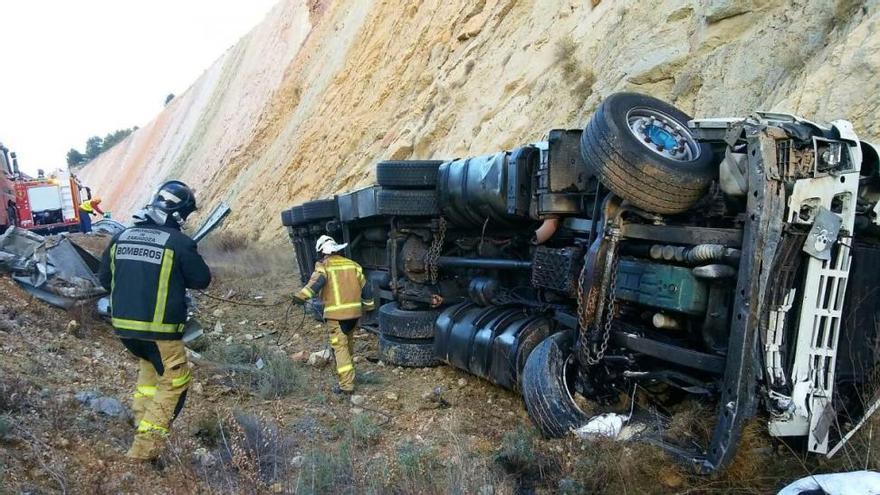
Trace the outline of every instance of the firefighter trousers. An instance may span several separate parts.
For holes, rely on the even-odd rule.
[[[136,388],[133,397],[133,409],[135,425],[137,429],[134,440],[128,452],[127,457],[144,460],[154,459],[160,454],[170,430],[171,424],[183,408],[191,376],[183,340],[151,341],[131,339],[121,339],[126,348],[138,358],[139,370]]]
[[[331,320],[326,320],[331,329],[330,344],[334,352],[337,377],[338,377],[339,388],[344,391],[353,391],[355,383],[355,372],[353,364],[353,335],[358,319],[341,321]]]

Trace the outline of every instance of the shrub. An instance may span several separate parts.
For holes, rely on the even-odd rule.
[[[534,446],[534,432],[521,426],[512,431],[506,432],[503,436],[500,450],[496,455],[495,460],[505,466],[509,471],[520,472],[528,470],[532,465],[536,463],[537,457]]]
[[[350,428],[353,440],[359,446],[368,446],[381,436],[382,432],[381,426],[371,415],[361,413],[353,416],[350,423]]]
[[[314,449],[305,456],[302,467],[295,481],[295,493],[307,495],[330,493],[352,493],[356,491],[350,447],[344,441],[337,449],[329,450]]]

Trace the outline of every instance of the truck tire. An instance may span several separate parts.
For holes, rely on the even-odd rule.
[[[291,211],[292,210],[288,209],[281,212],[281,222],[283,226],[288,227],[294,225]]]
[[[309,201],[301,205],[303,222],[336,218],[337,214],[337,205],[335,199],[323,199],[319,200]]]
[[[397,302],[391,302],[380,306],[379,311],[379,330],[383,335],[406,339],[429,339],[434,337],[434,323],[441,311],[437,310],[413,311],[400,309]]]
[[[594,174],[611,192],[639,208],[659,214],[673,214],[682,212],[693,206],[703,195],[717,173],[711,148],[706,144],[695,141],[687,126],[690,117],[673,106],[652,97],[634,93],[616,93],[605,99],[593,115],[581,136],[581,153],[589,173]]]
[[[380,359],[386,363],[406,367],[430,367],[438,365],[439,362],[434,355],[434,346],[433,339],[402,339],[379,334],[379,349]]]
[[[435,190],[383,190],[378,193],[377,203],[377,207],[379,215],[426,216],[432,216],[439,215],[439,209]]]
[[[290,209],[291,215],[291,220],[293,225],[301,225],[307,223],[306,218],[305,220],[303,212],[303,208],[300,204],[300,206],[295,206]]]
[[[409,189],[434,188],[437,183],[438,168],[444,162],[440,160],[427,160],[393,161],[389,160],[378,163],[376,168],[377,182],[380,186],[388,188],[402,188]]]
[[[561,437],[567,434],[571,429],[579,427],[586,423],[590,417],[577,406],[572,396],[570,385],[567,381],[566,366],[571,355],[571,348],[574,341],[574,333],[569,331],[554,334],[547,338],[534,349],[527,359],[522,378],[522,393],[529,416],[544,436],[550,438]]]

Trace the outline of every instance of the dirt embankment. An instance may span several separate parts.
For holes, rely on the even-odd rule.
[[[480,2],[433,0],[335,2],[311,0],[284,0],[250,33],[206,70],[187,92],[174,100],[157,118],[84,169],[81,175],[121,218],[142,204],[158,182],[170,177],[180,178],[198,187],[203,204],[226,198],[236,209],[228,226],[266,239],[282,237],[278,212],[294,202],[330,194],[372,181],[372,166],[378,159],[449,157],[489,152],[540,139],[551,127],[581,127],[601,99],[616,90],[638,90],[666,99],[697,116],[742,115],[761,108],[795,112],[817,120],[847,118],[854,121],[858,132],[876,141],[880,132],[874,116],[880,106],[877,74],[880,70],[880,4],[872,1],[687,0],[600,2],[565,0],[484,0]]]

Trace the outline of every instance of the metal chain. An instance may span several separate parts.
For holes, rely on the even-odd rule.
[[[617,283],[618,255],[618,240],[616,235],[612,235],[611,241],[613,251],[610,278],[609,291],[606,297],[606,309],[603,316],[604,320],[602,327],[603,332],[601,342],[597,348],[592,344],[588,344],[585,348],[585,359],[588,365],[596,365],[602,360],[607,350],[616,307],[615,299]],[[583,315],[579,315],[579,322],[586,319]],[[599,325],[598,321],[595,327],[598,331]],[[579,304],[582,297],[579,293]]]
[[[437,262],[440,256],[446,233],[447,228],[447,224],[444,218],[440,216],[439,220],[438,231],[431,244],[425,257],[425,264],[432,284],[437,284],[439,273]]]
[[[586,258],[578,279],[577,307],[578,309],[578,323],[581,329],[587,329],[587,318],[588,308],[585,294],[587,293],[585,286],[585,281],[587,269]]]
[[[598,350],[595,355],[595,364],[602,360],[607,349],[610,337],[611,330],[614,317],[616,296],[617,277],[618,259],[616,250],[618,244],[615,244],[615,250],[614,259],[612,267],[611,280],[605,317],[603,339]]]

